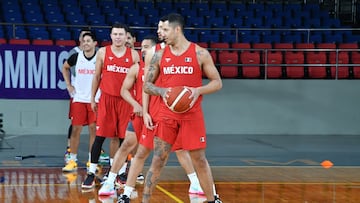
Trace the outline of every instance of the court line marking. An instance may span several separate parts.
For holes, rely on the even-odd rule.
[[[171,193],[165,189],[158,185],[156,185],[156,188],[167,195],[168,196],[172,199],[178,203],[184,203],[184,202]]]

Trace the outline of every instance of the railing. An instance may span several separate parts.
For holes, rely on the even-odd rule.
[[[360,28],[302,28],[243,28],[245,27],[239,28],[210,28],[202,27],[204,28],[194,27],[187,27],[184,31],[221,31],[225,32],[234,33],[235,39],[229,39],[229,41],[236,42],[240,42],[239,36],[241,32],[248,31],[276,31],[283,32],[287,31],[296,33],[297,32],[306,32],[306,39],[308,40],[302,42],[310,42],[310,37],[313,32],[325,32],[329,31],[338,32],[344,31],[355,32],[360,32]],[[97,29],[110,29],[112,26],[102,26],[80,25],[56,24],[39,24],[17,23],[8,23],[0,22],[0,25],[7,26],[12,26],[12,38],[16,38],[16,27],[20,26],[29,27],[33,26],[40,27],[57,27],[74,28],[78,28],[80,29],[86,27],[96,30]],[[156,27],[132,26],[131,28],[137,31],[146,30],[146,31],[150,30],[149,34],[150,33],[156,33]]]

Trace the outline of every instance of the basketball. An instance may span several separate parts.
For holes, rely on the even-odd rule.
[[[190,104],[192,101],[193,100],[188,97],[191,95],[191,90],[185,87],[181,86],[177,86],[177,87],[170,88],[172,89],[168,92],[168,98],[166,98],[166,104],[170,110],[176,113],[183,113],[189,110],[190,108]]]

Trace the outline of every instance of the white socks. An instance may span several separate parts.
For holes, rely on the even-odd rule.
[[[191,184],[198,184],[199,186],[199,182],[196,172],[194,172],[192,173],[187,175],[189,179]]]

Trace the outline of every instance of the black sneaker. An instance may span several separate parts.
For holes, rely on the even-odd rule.
[[[222,203],[222,201],[220,199],[218,194],[217,194],[213,197],[215,198],[214,202],[217,203]]]
[[[117,176],[117,177],[120,181],[121,183],[125,184],[127,180],[127,174],[125,173],[123,173]]]
[[[130,198],[126,195],[120,195],[117,200],[117,203],[130,203]]]
[[[87,189],[89,189],[94,188],[95,184],[95,174],[91,173],[88,173],[86,178],[84,182],[83,182],[81,187]]]

